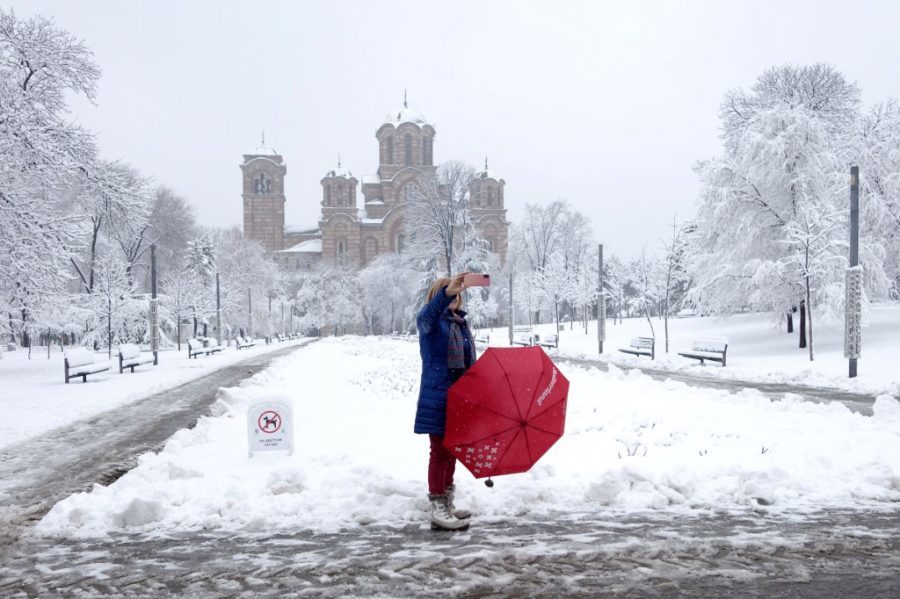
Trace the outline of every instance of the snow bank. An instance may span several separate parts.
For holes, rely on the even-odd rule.
[[[221,390],[214,417],[203,418],[194,429],[177,432],[160,453],[143,455],[137,467],[110,486],[76,494],[57,504],[37,526],[43,534],[90,536],[125,530],[164,533],[181,530],[219,529],[255,532],[304,529],[331,531],[373,523],[395,526],[424,522],[428,439],[412,433],[419,369],[417,344],[382,338],[329,338],[286,357],[236,388]],[[652,380],[638,371],[561,368],[571,383],[566,434],[529,473],[498,478],[490,490],[458,466],[459,504],[474,509],[476,519],[519,517],[563,511],[609,512],[612,519],[620,511],[765,510],[795,513],[832,507],[873,509],[900,501],[900,404],[890,396],[879,397],[872,418],[854,414],[840,404],[815,404],[792,395],[773,402],[756,392],[732,393]],[[296,452],[292,456],[271,453],[247,457],[246,413],[250,403],[273,393],[288,395],[294,403]]]

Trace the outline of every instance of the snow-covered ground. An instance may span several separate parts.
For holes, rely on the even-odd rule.
[[[826,326],[817,322],[814,331],[815,360],[810,362],[808,350],[798,348],[799,321],[795,314],[795,333],[787,334],[783,315],[779,317],[770,313],[751,313],[720,317],[670,318],[669,323],[670,352],[665,354],[663,321],[652,319],[656,340],[656,361],[636,357],[617,351],[636,336],[652,336],[647,318],[630,318],[617,325],[607,320],[604,355],[598,355],[596,321],[590,322],[586,335],[583,325],[565,323],[560,332],[559,349],[548,350],[549,354],[605,360],[626,367],[636,365],[685,371],[705,376],[760,382],[787,383],[835,388],[876,395],[885,393],[900,396],[900,313],[900,305],[875,305],[870,308],[862,334],[862,353],[858,363],[858,377],[848,379],[848,361],[843,355],[843,323]],[[727,367],[708,362],[702,367],[697,360],[677,356],[677,352],[689,350],[693,339],[704,337],[724,337],[728,339]],[[484,330],[491,335],[491,345],[508,345],[507,328]],[[553,333],[554,324],[544,324],[533,327],[538,334]]]
[[[65,385],[63,354],[58,348],[52,349],[48,360],[46,348],[35,348],[29,360],[27,350],[4,352],[0,358],[0,424],[0,449],[73,422],[151,395],[197,378],[224,366],[275,348],[260,340],[258,345],[239,351],[232,347],[214,355],[188,359],[186,345],[182,351],[170,350],[160,351],[158,365],[143,365],[119,375],[117,357],[109,360],[110,370],[87,376],[87,383],[78,378]],[[101,361],[107,361],[107,353],[97,353]]]
[[[212,415],[173,436],[160,453],[142,455],[136,468],[111,485],[76,494],[57,504],[38,525],[38,531],[53,535],[94,536],[124,530],[161,534],[194,530],[282,531],[304,528],[326,532],[375,523],[397,526],[424,522],[428,438],[412,433],[420,366],[416,343],[379,337],[328,338],[284,358],[236,387],[222,390]],[[871,417],[860,416],[839,404],[817,404],[789,396],[774,402],[754,391],[730,392],[656,381],[636,370],[585,368],[563,364],[560,369],[571,382],[566,433],[529,473],[498,478],[491,490],[458,466],[459,504],[474,509],[477,518],[524,518],[563,511],[684,513],[712,510],[769,510],[793,517],[824,508],[895,509],[900,499],[900,402],[889,396],[878,397]],[[248,457],[247,414],[250,402],[268,397],[287,397],[294,409],[296,449],[292,456],[275,452]],[[738,350],[738,366],[749,352]]]

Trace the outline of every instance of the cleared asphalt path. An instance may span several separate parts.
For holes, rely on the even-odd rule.
[[[858,413],[871,416],[873,412],[872,407],[876,398],[870,395],[854,393],[840,390],[819,387],[774,383],[765,383],[715,378],[676,371],[654,368],[650,365],[630,365],[613,364],[622,370],[637,369],[657,380],[673,380],[683,382],[691,386],[721,389],[736,393],[744,389],[754,389],[773,399],[781,399],[787,393],[796,394],[805,400],[822,403],[837,402],[844,404],[851,410]],[[610,369],[607,361],[561,357],[550,354],[553,360],[560,363],[569,363],[587,367],[595,367],[605,371]],[[719,368],[719,366],[710,366],[710,368]]]

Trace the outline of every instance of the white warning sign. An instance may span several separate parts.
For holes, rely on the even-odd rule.
[[[249,453],[252,458],[253,452],[267,451],[287,451],[290,455],[293,451],[293,420],[292,409],[286,402],[278,401],[259,401],[250,406],[247,417],[249,445]]]

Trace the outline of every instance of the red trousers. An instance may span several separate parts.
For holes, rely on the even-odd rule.
[[[444,437],[440,435],[430,434],[430,457],[428,471],[428,479],[429,493],[433,495],[444,495],[448,486],[453,484],[453,478],[455,467],[456,459],[443,445]]]

